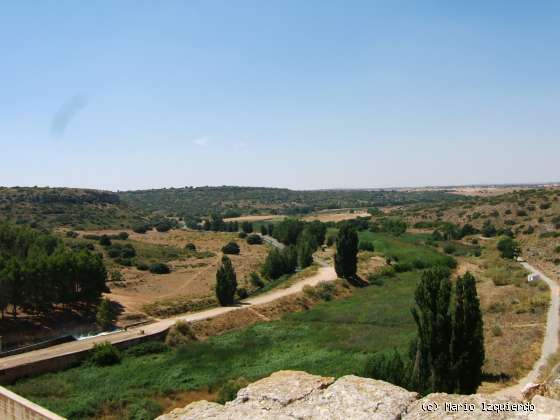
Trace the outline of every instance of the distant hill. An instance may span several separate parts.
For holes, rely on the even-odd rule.
[[[120,199],[134,208],[151,211],[161,211],[179,216],[202,216],[211,213],[220,213],[227,217],[233,217],[243,214],[271,213],[284,214],[303,214],[319,210],[330,209],[376,207],[421,203],[443,202],[464,200],[465,197],[443,191],[417,191],[409,192],[390,190],[327,190],[299,191],[277,188],[223,186],[219,187],[189,187],[143,190],[119,192]]]
[[[20,224],[29,224],[37,227],[50,228],[60,226],[65,226],[77,229],[114,228],[127,227],[138,221],[142,220],[142,212],[132,208],[121,202],[119,195],[113,192],[87,189],[62,188],[24,187],[0,187],[0,220],[8,220]]]

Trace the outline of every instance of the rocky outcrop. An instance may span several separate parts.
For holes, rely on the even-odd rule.
[[[199,401],[161,416],[157,420],[215,419],[219,420],[234,419],[329,419],[333,420],[366,419],[467,419],[480,418],[503,419],[560,419],[560,402],[538,395],[530,402],[480,394],[466,396],[437,393],[421,398],[415,393],[382,381],[354,376],[344,376],[337,380],[330,377],[323,377],[295,371],[280,371],[249,385],[238,392],[236,399],[223,405],[206,401]]]

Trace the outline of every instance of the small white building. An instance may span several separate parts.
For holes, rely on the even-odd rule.
[[[528,277],[528,282],[530,282],[540,280],[540,275],[538,274],[529,274]]]

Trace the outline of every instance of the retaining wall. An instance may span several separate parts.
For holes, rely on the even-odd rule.
[[[0,386],[0,419],[7,420],[63,420],[65,419],[28,400]]]

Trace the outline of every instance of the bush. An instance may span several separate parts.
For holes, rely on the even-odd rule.
[[[497,324],[492,327],[492,335],[497,337],[498,336],[502,336],[503,334],[501,327]]]
[[[100,236],[98,235],[90,234],[87,234],[83,235],[83,238],[89,240],[93,240],[98,241],[100,240]]]
[[[335,241],[335,237],[333,236],[328,236],[326,240],[326,245],[329,247],[333,245]]]
[[[249,295],[248,291],[244,288],[238,288],[237,290],[237,294],[239,299],[246,299]]]
[[[127,240],[129,238],[129,234],[126,232],[121,232],[116,235],[116,239],[123,240]]]
[[[196,252],[197,250],[196,245],[193,243],[187,243],[184,248],[187,251],[192,252]]]
[[[246,240],[248,244],[253,245],[258,245],[263,243],[262,237],[260,235],[254,234],[250,234],[252,235],[247,236]]]
[[[136,264],[136,268],[141,271],[145,271],[149,270],[149,265],[144,262],[139,262]]]
[[[106,330],[112,328],[116,319],[116,313],[113,307],[111,301],[107,298],[102,299],[97,308],[96,315],[96,322],[102,329]]]
[[[502,258],[511,259],[517,257],[520,253],[520,247],[518,243],[509,237],[505,237],[498,242],[497,247],[501,254]]]
[[[125,354],[136,357],[151,354],[155,354],[164,352],[169,350],[169,347],[162,342],[158,341],[149,341],[144,343],[132,346],[125,351]]]
[[[102,235],[99,239],[99,244],[105,247],[108,246],[110,246],[112,242],[108,235]]]
[[[384,284],[384,280],[382,276],[381,276],[377,273],[371,273],[369,274],[368,275],[368,282],[372,285],[379,286],[383,286]]]
[[[235,399],[239,390],[245,387],[250,383],[245,378],[241,377],[234,380],[229,380],[219,389],[217,402],[221,404],[225,404],[227,402]]]
[[[453,254],[456,252],[456,248],[454,244],[449,243],[444,245],[443,249],[446,254]]]
[[[330,301],[334,296],[336,292],[336,286],[333,282],[321,281],[315,287],[308,285],[304,286],[303,290],[304,294],[314,299],[318,299],[326,301]]]
[[[101,342],[103,343],[94,344],[90,358],[91,362],[95,365],[100,367],[114,365],[120,363],[121,359],[121,355],[119,351],[112,344],[108,342]]]
[[[239,245],[235,242],[232,241],[228,243],[223,247],[222,248],[222,252],[225,254],[230,254],[237,255],[240,253],[240,249]]]
[[[256,288],[260,288],[264,287],[265,283],[264,282],[258,274],[259,273],[253,272],[252,272],[249,277],[249,280],[252,286]]]
[[[368,241],[360,241],[358,247],[359,250],[361,251],[365,251],[374,252],[374,246],[372,242]]]
[[[132,228],[135,233],[144,234],[149,230],[152,228],[149,225],[145,224],[139,224],[141,225],[136,225]]]
[[[154,274],[166,274],[170,273],[170,269],[168,265],[164,263],[154,263],[149,265],[149,271]]]
[[[113,282],[119,282],[123,280],[123,276],[120,270],[112,270],[110,274],[110,280]]]
[[[238,237],[242,239],[246,238],[248,236],[246,232],[242,231],[241,230],[238,234]]]
[[[197,339],[191,328],[190,324],[185,321],[177,321],[170,329],[167,334],[165,342],[168,346],[173,347],[177,347],[185,345],[193,341],[196,341]]]
[[[70,230],[66,232],[66,236],[72,238],[76,238],[80,235],[77,232]]]
[[[156,230],[159,232],[166,232],[173,228],[173,227],[172,223],[168,220],[164,220],[157,222],[155,225]]]
[[[155,401],[151,399],[147,398],[142,399],[134,402],[127,408],[128,413],[127,420],[151,420],[157,417],[163,413],[164,409],[162,405]]]

